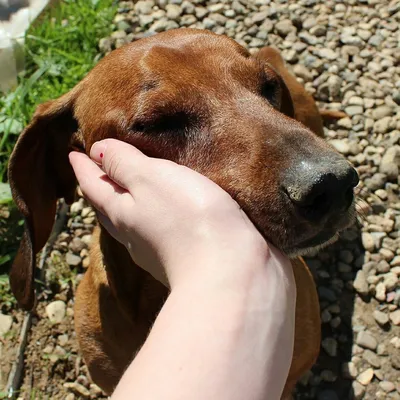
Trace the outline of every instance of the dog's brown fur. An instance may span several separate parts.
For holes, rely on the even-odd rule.
[[[277,197],[280,172],[289,167],[293,155],[299,152],[303,143],[315,151],[332,152],[325,142],[312,133],[323,136],[322,121],[312,98],[287,70],[278,52],[270,47],[260,51],[257,62],[247,51],[231,40],[205,31],[178,29],[123,47],[102,60],[85,79],[70,92],[58,99],[39,106],[32,122],[20,137],[10,161],[9,176],[14,198],[26,221],[26,230],[10,276],[13,290],[20,304],[30,310],[34,305],[33,277],[36,253],[44,246],[52,228],[57,198],[63,197],[69,202],[73,201],[76,182],[67,155],[73,147],[88,153],[93,143],[107,137],[114,137],[133,144],[150,156],[167,158],[189,166],[212,179],[233,196],[264,235],[283,249],[291,244],[298,232],[312,234],[313,227],[306,225],[297,226],[285,203]],[[127,251],[103,229],[97,228],[93,237],[90,265],[76,294],[75,323],[80,346],[92,378],[105,392],[112,392],[125,369],[144,341],[153,322],[169,293],[166,288],[133,263]],[[297,380],[314,362],[319,352],[320,338],[319,304],[314,281],[305,263],[299,258],[292,261],[297,287],[295,350],[284,396],[288,396]],[[180,125],[183,115],[185,126]]]

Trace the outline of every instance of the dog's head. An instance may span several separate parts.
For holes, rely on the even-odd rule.
[[[346,160],[304,126],[293,119],[294,109],[289,91],[272,67],[254,58],[233,40],[206,31],[181,29],[167,32],[133,43],[115,51],[100,62],[83,81],[70,92],[58,99],[39,106],[31,123],[21,135],[10,160],[9,177],[15,201],[26,220],[26,230],[11,273],[12,288],[21,305],[31,309],[33,302],[33,273],[36,253],[43,247],[51,232],[58,198],[64,198],[69,202],[73,200],[76,181],[67,156],[73,147],[88,152],[95,141],[111,137],[133,144],[149,156],[166,158],[185,165],[207,176],[221,186],[237,201],[266,239],[291,256],[301,254],[332,239],[338,232],[349,224],[353,210],[353,188],[357,183],[357,176]]]

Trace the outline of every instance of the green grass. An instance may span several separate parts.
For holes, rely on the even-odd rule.
[[[51,7],[40,16],[26,34],[25,49],[25,71],[20,74],[17,87],[13,92],[6,94],[0,94],[0,210],[6,203],[11,213],[11,217],[6,218],[0,213],[0,274],[5,271],[15,253],[17,243],[21,233],[19,218],[14,216],[14,211],[7,182],[7,165],[9,157],[16,141],[23,128],[29,121],[38,104],[56,98],[65,93],[78,83],[92,68],[100,57],[97,46],[100,38],[108,36],[113,30],[113,18],[116,12],[115,0],[64,0]]]
[[[37,105],[48,100],[58,97],[69,90],[85,76],[98,60],[98,40],[112,31],[112,20],[117,9],[112,0],[65,0],[51,8],[31,27],[26,36],[25,56],[26,68],[25,72],[20,76],[19,85],[14,92],[0,98],[0,181],[6,181],[6,173],[7,161],[17,138],[22,129],[29,121]]]

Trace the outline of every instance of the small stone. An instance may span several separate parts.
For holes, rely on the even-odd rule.
[[[337,343],[336,339],[328,337],[323,340],[321,344],[323,348],[329,356],[334,357],[338,356],[337,355]]]
[[[363,354],[363,359],[369,363],[372,367],[376,368],[380,368],[381,364],[380,357],[370,350],[365,350]]]
[[[84,207],[83,206],[83,201],[79,200],[79,201],[72,203],[70,207],[70,213],[73,214],[80,214]],[[111,47],[110,45],[110,49],[111,51]]]
[[[372,252],[375,248],[375,244],[373,236],[369,233],[367,232],[363,232],[361,236],[362,238],[362,243],[365,250]]]
[[[334,139],[329,142],[337,151],[345,155],[349,154],[350,152],[350,147],[348,141],[344,139],[343,140],[339,139]]]
[[[398,255],[394,257],[390,264],[393,267],[400,267],[400,255]],[[400,274],[400,269],[398,274],[399,276]]]
[[[399,176],[400,158],[400,146],[391,146],[386,152],[382,158],[379,171],[382,173],[387,175],[390,180],[395,180]]]
[[[395,384],[389,381],[382,381],[378,383],[380,387],[384,392],[389,393],[395,390],[396,389]]]
[[[383,282],[379,282],[376,287],[375,292],[375,298],[381,302],[386,300],[386,288],[384,283]]]
[[[344,128],[347,129],[351,129],[352,127],[352,122],[350,118],[346,117],[341,119],[337,122],[338,127]]]
[[[359,270],[353,283],[353,286],[356,291],[360,294],[364,296],[366,296],[369,292],[368,282],[367,282],[365,274],[363,270]]]
[[[82,218],[84,218],[88,216],[89,216],[89,214],[94,210],[90,207],[85,207],[84,209],[83,207],[81,214]]]
[[[387,292],[389,292],[397,288],[399,284],[399,280],[396,274],[390,272],[386,274],[385,275],[384,284]]]
[[[377,349],[377,351],[376,349],[378,355],[388,355],[387,351],[386,346],[384,343],[380,343],[379,345],[378,343]]]
[[[381,274],[386,273],[390,271],[390,266],[388,262],[384,260],[381,260],[377,265],[377,272]]]
[[[80,265],[81,261],[82,261],[80,256],[74,254],[70,252],[66,253],[66,261],[68,265],[76,267],[76,266]]]
[[[337,380],[337,376],[330,370],[323,370],[320,374],[321,379],[326,382],[334,382]]]
[[[58,345],[57,345],[53,352],[53,354],[57,356],[59,358],[63,358],[65,357],[67,353],[65,349],[62,347]]]
[[[377,348],[377,341],[373,335],[366,331],[360,331],[357,336],[356,340],[356,344],[357,344],[362,347],[367,349],[374,350]]]
[[[354,397],[354,400],[359,400],[363,399],[364,396],[366,391],[365,387],[363,385],[356,381],[353,381],[352,384],[353,393]]]
[[[389,321],[389,318],[387,314],[381,311],[377,310],[376,309],[373,313],[374,318],[377,323],[382,326],[386,325]]]
[[[325,58],[331,61],[335,60],[338,58],[338,54],[333,50],[328,48],[324,48],[319,50],[319,55],[321,58]]]
[[[333,302],[337,300],[337,297],[334,291],[330,289],[323,286],[320,286],[318,289],[319,297],[320,295],[321,300],[326,300],[329,302]]]
[[[11,316],[5,315],[1,313],[0,314],[0,337],[4,337],[5,334],[10,331],[12,324],[13,321]]]
[[[376,121],[374,124],[373,129],[377,134],[382,134],[387,133],[390,129],[392,122],[392,118],[390,117],[385,117],[381,119]]]
[[[264,21],[268,19],[268,12],[266,11],[262,11],[254,14],[251,19],[254,24],[259,24],[264,22]]]
[[[179,5],[175,4],[167,4],[166,7],[167,14],[167,18],[174,20],[178,19],[181,15],[183,11],[181,7]]]
[[[293,25],[291,21],[292,20],[286,19],[280,21],[275,24],[275,28],[277,32],[280,36],[285,37],[290,33],[294,31],[296,31],[296,29]]]
[[[55,323],[54,324],[62,322],[65,316],[66,312],[66,305],[63,301],[59,300],[47,304],[46,309],[46,313],[51,323]]]
[[[312,81],[313,77],[312,73],[303,65],[301,64],[296,64],[293,69],[295,75],[301,78],[306,82],[308,82]]]
[[[349,115],[350,116],[360,115],[363,114],[364,111],[362,106],[358,105],[350,105],[352,106],[347,106],[345,109],[345,113]]]
[[[343,363],[342,366],[342,376],[348,379],[354,379],[356,378],[358,374],[358,370],[354,363],[353,362],[349,362],[347,363]]]
[[[76,382],[66,382],[68,383],[64,383],[63,386],[68,389],[85,398],[90,398],[90,393],[88,389],[87,389],[82,385]]]
[[[390,341],[390,342],[396,349],[400,349],[400,337],[397,336],[393,337]]]
[[[394,325],[399,326],[400,326],[400,309],[399,309],[395,311],[390,313],[390,319]]]
[[[357,376],[357,381],[360,383],[365,386],[369,384],[372,380],[374,375],[374,372],[372,368],[368,368],[368,369],[364,371]]]
[[[135,12],[139,15],[142,14],[147,15],[151,13],[153,8],[155,4],[154,1],[150,0],[140,0],[135,4],[134,8]]]
[[[90,392],[92,396],[96,396],[96,397],[104,395],[103,394],[103,392],[100,387],[95,384],[91,383],[93,384],[90,384]]]
[[[385,117],[390,116],[393,114],[393,110],[392,108],[385,105],[377,107],[372,111],[372,118],[376,120],[378,120]]]
[[[75,400],[75,395],[73,393],[69,393],[65,396],[65,400]]]
[[[400,352],[394,352],[391,356],[390,360],[392,364],[392,366],[396,369],[400,370]]]
[[[60,346],[64,346],[68,343],[68,339],[69,339],[67,334],[63,334],[58,336],[58,344],[59,342]]]
[[[85,243],[83,242],[81,238],[75,236],[69,244],[69,246],[68,246],[71,251],[75,253],[80,253],[83,249],[87,247]]]

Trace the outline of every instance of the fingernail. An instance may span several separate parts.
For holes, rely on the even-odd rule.
[[[106,145],[104,141],[98,141],[100,142],[95,142],[92,146],[90,152],[90,156],[92,160],[99,164],[102,164],[102,160],[104,156],[106,148]]]

